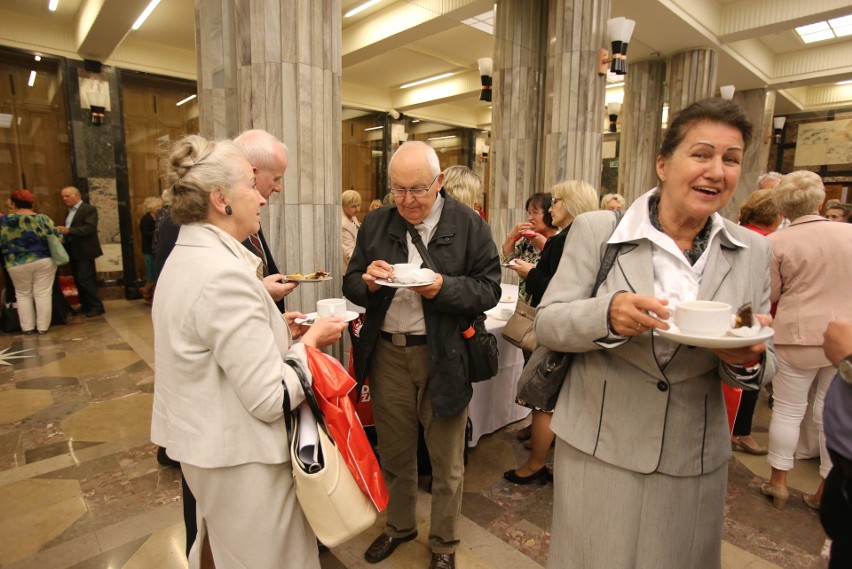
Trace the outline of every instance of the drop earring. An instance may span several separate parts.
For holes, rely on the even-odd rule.
[[[231,207],[230,205],[226,205],[225,208],[225,212],[228,216],[232,215],[233,212]]]

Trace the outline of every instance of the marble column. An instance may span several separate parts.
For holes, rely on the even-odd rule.
[[[628,73],[625,80],[624,97],[621,109],[622,125],[620,144],[620,166],[618,190],[629,204],[658,183],[655,162],[662,136],[661,128],[662,112],[665,90],[666,65],[664,61],[648,60],[629,64]]]
[[[603,134],[600,117],[605,107],[605,79],[597,74],[598,49],[606,44],[606,22],[610,14],[610,0],[549,0],[548,5],[547,51],[542,146],[540,162],[543,173],[538,191],[548,191],[553,185],[562,181],[575,179],[584,180],[596,188],[600,187]]]
[[[488,216],[494,238],[499,247],[511,227],[526,217],[524,203],[530,195],[541,190],[539,165],[542,111],[542,93],[545,76],[544,67],[544,44],[546,40],[546,25],[547,10],[545,2],[529,2],[525,0],[497,0],[495,5],[493,103],[490,157],[492,187]],[[514,273],[504,270],[504,279],[510,280]]]
[[[196,40],[199,63],[198,84],[202,135],[215,138],[232,137],[247,129],[258,128],[268,131],[287,144],[289,161],[281,193],[273,195],[263,214],[262,225],[279,269],[287,273],[309,273],[321,267],[332,272],[333,280],[328,283],[302,285],[287,297],[288,309],[311,312],[318,298],[341,297],[342,276],[337,270],[341,265],[341,0],[196,0]]]
[[[732,199],[720,213],[724,216],[735,221],[742,204],[754,190],[758,189],[757,178],[767,171],[771,143],[766,137],[772,133],[772,121],[776,95],[775,91],[770,91],[764,88],[735,92],[734,102],[738,103],[745,111],[753,126],[752,140],[746,142],[746,148],[743,160],[740,179]]]
[[[714,95],[716,88],[717,62],[717,52],[711,48],[697,48],[676,54],[671,58],[669,78],[669,117],[694,102]]]

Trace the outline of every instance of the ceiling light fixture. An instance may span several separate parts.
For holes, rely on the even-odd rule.
[[[448,136],[431,137],[426,140],[432,141],[437,140],[441,140],[457,138],[457,135],[446,135]]]
[[[807,44],[852,35],[852,15],[851,15],[798,27],[794,29],[803,43]]]
[[[852,79],[848,80],[841,81],[836,83],[837,86],[848,85],[852,84]]]
[[[438,75],[424,79],[404,84],[405,85],[400,86],[400,89],[403,89],[427,83],[446,78],[455,74],[451,72]]]
[[[42,59],[40,55],[35,55],[34,58],[36,62],[38,62]]]
[[[48,6],[49,11],[53,12],[57,10],[59,0],[50,0]]]
[[[143,24],[157,6],[161,0],[152,0],[132,26],[132,30],[138,30]]]
[[[196,98],[198,94],[193,94],[176,103],[176,106],[180,106]]]
[[[31,70],[28,81],[28,86],[32,88],[34,84],[36,79],[37,73],[35,70]]]
[[[372,131],[376,130],[383,129],[383,126],[374,126],[376,127],[371,127],[363,129],[366,131]]]
[[[344,14],[344,18],[350,17],[355,15],[378,3],[381,0],[370,0]]]

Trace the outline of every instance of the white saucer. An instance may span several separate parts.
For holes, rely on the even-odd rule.
[[[654,329],[656,333],[663,337],[685,345],[716,349],[737,348],[749,346],[762,343],[774,336],[774,330],[769,327],[764,327],[759,330],[756,335],[749,337],[743,337],[735,336],[729,333],[721,336],[702,336],[682,333],[675,326],[671,325],[669,330]]]
[[[318,314],[315,312],[307,313],[305,318],[297,318],[293,321],[297,324],[310,326],[312,324],[318,319]],[[354,320],[359,317],[359,313],[352,311],[348,311],[343,315],[340,316],[344,322],[348,322]]]
[[[423,282],[407,283],[392,282],[385,279],[376,279],[375,283],[380,285],[389,287],[394,288],[405,288],[430,285],[434,283],[437,279],[431,279],[433,280]]]
[[[497,302],[502,303],[514,303],[518,301],[517,296],[511,295],[505,295]]]

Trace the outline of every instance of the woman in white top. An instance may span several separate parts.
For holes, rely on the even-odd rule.
[[[355,247],[357,234],[360,224],[357,217],[361,206],[361,196],[356,190],[348,190],[342,193],[342,208],[343,212],[342,219],[342,270],[341,274],[345,274],[349,262]]]
[[[292,344],[291,331],[263,284],[260,260],[240,243],[258,230],[263,197],[256,191],[254,171],[239,149],[229,141],[210,142],[199,136],[188,136],[176,143],[169,159],[172,220],[181,225],[180,234],[160,276],[153,308],[155,343],[155,388],[152,422],[152,442],[169,450],[169,455],[180,462],[186,481],[197,499],[198,535],[189,558],[190,568],[199,568],[202,545],[208,538],[216,568],[275,569],[282,566],[320,568],[316,540],[295,497],[283,412],[285,389],[293,409],[305,399],[297,375],[285,360],[294,360],[310,378],[304,345],[321,346],[336,342],[345,326],[338,318],[319,320],[304,333],[301,344]]]

